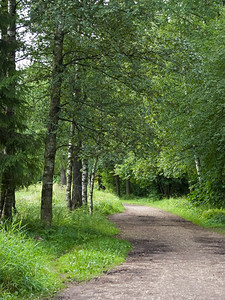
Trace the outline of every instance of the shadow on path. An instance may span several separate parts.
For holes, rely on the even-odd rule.
[[[125,300],[142,299],[160,299],[166,300],[175,299],[179,300],[186,299],[210,300],[214,299],[219,300],[225,299],[225,236],[204,229],[169,213],[154,208],[135,205],[125,205],[126,209],[124,213],[111,216],[110,220],[117,224],[121,231],[120,237],[131,242],[134,247],[125,263],[108,272],[101,277],[94,279],[87,283],[72,285],[57,297],[58,300],[74,299],[100,299],[104,300],[111,299],[121,299]]]

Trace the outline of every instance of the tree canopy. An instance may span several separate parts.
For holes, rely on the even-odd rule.
[[[208,201],[211,205],[224,206],[225,173],[224,86],[224,10],[223,1],[188,0],[178,1],[145,0],[135,1],[118,0],[34,1],[24,0],[17,4],[12,0],[0,0],[0,8],[0,148],[1,202],[0,211],[2,215],[7,190],[13,191],[17,188],[39,180],[43,181],[41,212],[42,221],[51,225],[52,215],[52,186],[60,171],[67,170],[67,185],[74,178],[80,178],[73,183],[79,191],[71,199],[79,202],[81,179],[82,172],[89,169],[89,175],[104,181],[102,186],[118,190],[119,178],[122,185],[129,181],[134,192],[141,191],[148,194],[152,191],[170,196],[170,192],[190,193],[190,198],[197,203]],[[17,59],[29,61],[19,69]],[[13,217],[10,208],[5,218]],[[68,188],[68,198],[71,193],[71,184]],[[15,205],[11,199],[9,206]]]

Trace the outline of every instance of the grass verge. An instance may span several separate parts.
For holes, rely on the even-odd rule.
[[[167,199],[165,198],[161,200],[154,200],[151,198],[142,198],[124,199],[123,202],[133,204],[145,205],[153,207],[167,211],[180,216],[185,219],[205,228],[210,228],[218,232],[225,233],[225,209],[223,208],[217,209],[219,208],[213,208],[206,205],[196,206],[189,202],[187,198],[183,197],[173,198]]]
[[[67,211],[65,203],[65,190],[59,186],[54,186],[53,214],[53,225],[45,229],[40,222],[40,185],[30,187],[28,190],[22,190],[17,193],[17,208],[18,212],[12,225],[2,227],[0,231],[0,299],[40,299],[47,295],[51,295],[58,292],[65,282],[75,280],[80,281],[87,280],[103,273],[103,272],[124,261],[130,248],[130,243],[114,238],[118,233],[118,229],[111,223],[107,220],[107,215],[123,211],[123,207],[120,200],[116,197],[106,192],[100,192],[96,191],[94,200],[95,208],[95,214],[91,217],[84,208],[78,209],[71,213]]]

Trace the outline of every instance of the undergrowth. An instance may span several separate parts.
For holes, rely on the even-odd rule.
[[[130,244],[124,241],[114,238],[118,231],[114,225],[107,220],[107,215],[123,211],[123,207],[118,198],[108,193],[96,191],[94,201],[95,212],[93,216],[90,216],[85,208],[78,209],[71,213],[67,211],[65,203],[65,190],[59,186],[54,186],[53,215],[54,215],[52,227],[44,228],[40,222],[40,186],[39,185],[17,192],[17,207],[18,213],[14,216],[15,221],[12,225],[2,226],[0,229],[0,299],[37,299],[55,293],[63,287],[63,283],[71,280],[84,281],[101,274],[115,265],[123,262],[130,248]]]

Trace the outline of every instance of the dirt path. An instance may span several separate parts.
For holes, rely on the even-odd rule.
[[[153,300],[157,299],[170,300],[175,299],[179,300],[186,299],[210,300],[214,299],[219,300],[225,299],[225,235],[221,235],[201,228],[176,216],[163,211],[148,207],[132,205],[125,205],[126,209],[124,213],[111,216],[110,219],[117,224],[121,231],[121,237],[130,241],[133,245],[133,249],[125,263],[115,268],[101,277],[84,284],[76,284],[70,287],[58,296],[58,300],[63,300],[72,299],[76,300],[83,299],[101,300],[114,299],[132,300],[135,299],[148,299]]]

